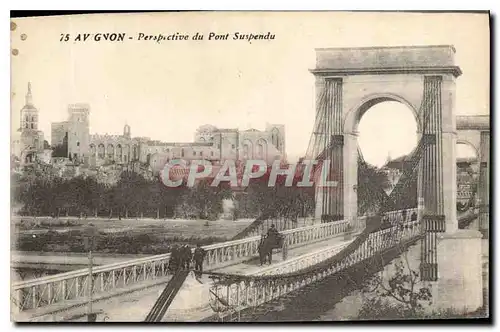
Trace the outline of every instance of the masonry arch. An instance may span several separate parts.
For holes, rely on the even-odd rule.
[[[481,132],[479,131],[474,131],[470,130],[464,131],[458,129],[457,132],[457,141],[456,139],[457,144],[464,145],[468,147],[474,151],[475,155],[478,159],[479,160],[481,159],[480,144],[481,137]]]
[[[242,143],[243,147],[243,159],[252,159],[254,156],[253,145],[252,141],[248,139],[244,139]]]
[[[116,151],[117,160],[120,162],[122,161],[122,157],[123,153],[122,145],[121,144],[117,144]]]
[[[386,102],[397,102],[407,107],[413,113],[417,126],[418,132],[421,132],[421,128],[419,114],[416,106],[403,97],[395,93],[376,93],[364,97],[353,107],[348,111],[344,117],[344,131],[347,133],[357,134],[360,121],[365,113],[374,106]]]
[[[268,143],[265,139],[261,138],[256,142],[256,149],[255,154],[257,157],[262,159],[266,161],[267,163],[267,153]]]
[[[113,160],[114,160],[115,153],[115,149],[114,145],[110,143],[109,145],[108,143],[107,150],[106,148],[108,155],[108,159],[112,161]]]
[[[130,146],[129,144],[125,144],[123,147],[123,161],[125,162],[129,162],[130,160]]]
[[[316,49],[316,67],[311,71],[315,77],[317,102],[316,119],[312,137],[323,137],[322,148],[314,149],[330,160],[330,167],[336,172],[337,186],[332,188],[318,188],[316,198],[316,220],[329,221],[343,219],[357,218],[357,203],[358,127],[362,116],[372,107],[383,102],[391,101],[401,103],[411,110],[416,121],[418,135],[425,139],[418,149],[432,152],[421,154],[420,162],[419,183],[426,178],[425,189],[418,194],[423,195],[424,209],[426,214],[443,216],[446,221],[446,228],[452,232],[458,228],[456,213],[456,202],[454,193],[456,189],[456,179],[455,168],[455,136],[454,107],[455,79],[461,74],[461,70],[454,62],[455,47],[448,45],[435,46],[336,48],[328,48]]]
[[[100,159],[104,159],[105,157],[105,145],[102,143],[101,142],[98,146],[98,158]]]
[[[458,147],[463,146],[467,148],[461,150],[467,150],[463,152],[458,151],[457,153],[457,157],[458,159],[462,157],[472,157],[476,158],[479,163],[480,155],[479,146],[467,140],[457,138],[456,142]],[[470,155],[473,154],[473,156]]]
[[[132,148],[132,153],[133,159],[134,161],[138,160],[139,157],[138,152],[138,147],[135,143]]]

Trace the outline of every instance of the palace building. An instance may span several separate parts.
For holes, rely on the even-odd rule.
[[[196,129],[193,142],[164,142],[145,137],[132,137],[131,128],[127,123],[124,127],[123,133],[118,135],[98,134],[90,134],[89,129],[91,109],[89,104],[82,103],[70,104],[67,109],[68,115],[66,120],[61,122],[55,122],[51,124],[51,146],[44,140],[44,134],[39,129],[39,110],[34,106],[31,85],[29,82],[25,104],[20,113],[20,128],[13,133],[11,144],[12,155],[24,164],[39,160],[50,163],[53,158],[71,159],[72,164],[90,167],[96,167],[110,165],[127,165],[131,163],[138,163],[155,173],[162,169],[167,161],[174,159],[195,160],[204,159],[216,164],[228,159],[244,161],[250,159],[264,160],[269,164],[276,160],[285,160],[285,129],[283,125],[277,125],[267,124],[264,130],[251,129],[247,130],[241,130],[234,128],[218,128],[212,125],[204,125]]]
[[[217,128],[211,125],[206,125],[199,127],[195,134],[194,142],[164,142],[145,137],[132,137],[130,125],[125,124],[122,135],[94,134],[89,134],[90,107],[86,104],[73,104],[68,106],[68,117],[67,121],[52,123],[51,147],[63,146],[67,152],[67,157],[74,161],[93,167],[115,164],[128,164],[132,162],[137,162],[149,167],[154,174],[163,168],[165,163],[173,159],[195,160],[204,159],[216,163],[228,159],[240,160],[253,159],[260,159],[271,163],[275,160],[281,160],[285,158],[285,134],[283,125],[267,125],[264,131],[253,129],[245,130]]]

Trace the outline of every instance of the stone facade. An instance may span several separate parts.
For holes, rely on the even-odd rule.
[[[149,142],[141,147],[141,161],[146,160],[151,166],[153,172],[158,172],[163,168],[166,162],[175,159],[182,159],[187,161],[200,159],[207,160],[213,163],[218,163],[225,160],[238,160],[243,161],[251,159],[265,160],[269,165],[275,160],[280,160],[285,158],[285,134],[283,125],[268,125],[264,131],[253,129],[242,131],[235,129],[220,129],[210,125],[206,125],[199,127],[195,134],[195,141],[191,143],[175,143]]]
[[[481,233],[471,230],[459,230],[456,210],[457,178],[456,164],[457,122],[455,115],[455,79],[462,74],[454,59],[455,49],[449,45],[428,46],[317,49],[316,68],[311,71],[315,75],[318,104],[317,117],[333,120],[324,131],[317,133],[332,138],[332,145],[323,147],[331,150],[329,158],[333,165],[342,171],[342,182],[333,190],[317,190],[316,201],[316,219],[349,219],[357,217],[357,196],[354,190],[357,186],[357,130],[360,119],[369,108],[383,101],[397,101],[409,107],[417,120],[418,131],[424,141],[423,150],[418,177],[418,196],[419,214],[424,223],[424,236],[421,254],[421,278],[435,284],[433,291],[436,295],[433,307],[437,309],[448,309],[459,306],[467,311],[473,311],[482,306],[481,255]],[[478,191],[483,208],[482,229],[487,234],[489,223],[489,215],[486,208],[489,204],[488,188],[489,132],[481,132],[482,142],[479,154],[486,159],[481,161],[483,172],[480,182],[484,187]]]
[[[164,167],[165,163],[173,159],[182,159],[187,161],[203,159],[216,163],[228,159],[238,160],[257,159],[264,160],[270,164],[275,160],[282,160],[285,156],[285,134],[283,125],[267,125],[264,131],[253,129],[242,131],[235,129],[219,129],[210,125],[201,126],[196,132],[194,142],[165,142],[153,140],[148,137],[131,137],[131,126],[125,125],[122,135],[113,135],[89,134],[89,123],[90,107],[85,104],[75,104],[68,107],[69,120],[62,122],[52,123],[52,146],[63,144],[66,136],[68,147],[68,157],[81,162],[90,166],[100,166],[110,164],[126,164],[132,162],[138,162],[150,167],[154,174]]]

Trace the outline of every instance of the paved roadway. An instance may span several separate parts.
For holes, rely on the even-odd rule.
[[[106,321],[115,322],[135,322],[142,321],[150,311],[159,296],[163,290],[170,276],[162,280],[157,280],[161,283],[145,289],[141,289],[131,293],[116,296],[93,303],[93,311],[100,311],[104,313],[98,317],[98,321],[102,321],[104,316],[107,316]],[[289,249],[288,254],[288,259],[294,258],[309,253],[338,244],[344,241],[343,235],[337,237],[303,246]],[[221,272],[237,274],[244,274],[257,273],[260,269],[267,268],[268,265],[261,267],[258,257],[249,261],[213,270],[215,272]],[[208,308],[206,310],[198,311],[191,313],[188,318],[185,314],[181,317],[175,317],[175,314],[170,316],[168,310],[164,321],[197,321],[213,314],[212,309]],[[70,310],[64,315],[67,317],[73,317],[83,315],[86,311],[86,307],[82,306]],[[273,264],[283,261],[282,253],[276,253],[273,257]],[[202,279],[203,283],[209,283],[210,279],[205,276]],[[85,320],[85,318],[75,320]]]

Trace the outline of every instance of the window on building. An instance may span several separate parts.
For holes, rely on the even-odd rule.
[[[25,128],[28,128],[28,123],[26,123],[25,126]]]
[[[31,129],[34,129],[34,125],[35,124],[31,123]]]
[[[181,157],[184,157],[184,149],[181,149]]]
[[[26,123],[27,122],[29,121],[29,117],[27,115],[25,118]]]
[[[235,149],[235,144],[233,144],[231,145],[232,149]]]
[[[80,142],[78,142],[76,144],[78,148],[80,146]]]
[[[214,156],[214,152],[212,150],[211,152],[211,156]]]

